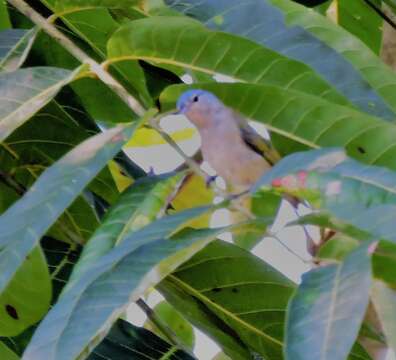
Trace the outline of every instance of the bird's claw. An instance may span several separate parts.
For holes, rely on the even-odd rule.
[[[212,183],[216,180],[217,176],[218,175],[213,175],[215,176],[208,176],[206,179],[206,187],[209,188]]]

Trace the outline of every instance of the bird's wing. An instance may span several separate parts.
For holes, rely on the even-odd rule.
[[[265,139],[254,130],[248,123],[246,119],[236,114],[235,115],[235,119],[240,129],[242,138],[248,147],[257,153],[262,156],[272,165],[276,163],[280,158],[279,154],[278,154],[269,141]]]

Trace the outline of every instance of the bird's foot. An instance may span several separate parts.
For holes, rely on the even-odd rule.
[[[206,179],[206,186],[208,189],[215,180],[216,180],[217,176],[218,175],[213,175],[215,176],[208,176]]]

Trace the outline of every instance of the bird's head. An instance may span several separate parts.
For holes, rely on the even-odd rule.
[[[214,95],[208,91],[197,89],[192,89],[194,90],[189,90],[182,93],[177,102],[177,106],[178,112],[187,116],[189,120],[193,123],[199,128],[205,127],[210,124],[210,122],[214,120],[214,116],[216,112],[221,111],[224,107],[220,100]]]

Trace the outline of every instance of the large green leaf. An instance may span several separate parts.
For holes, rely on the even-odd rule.
[[[218,342],[225,352],[233,359],[244,359],[251,358],[250,353],[256,352],[269,359],[279,359],[282,355],[284,321],[287,303],[294,289],[294,284],[270,266],[248,252],[234,245],[219,241],[212,243],[163,281],[158,288],[164,295],[168,301],[183,313],[194,325],[203,329]],[[189,307],[192,311],[186,311]]]
[[[229,76],[238,81],[256,83],[270,83],[282,86],[286,88],[295,89],[318,95],[330,100],[343,104],[348,102],[308,67],[302,63],[292,60],[249,40],[226,33],[211,31],[202,26],[199,22],[183,17],[164,17],[160,16],[137,20],[123,26],[110,38],[108,45],[108,55],[112,62],[141,59],[156,64],[180,70],[186,69],[201,73],[212,75],[219,74]]]
[[[48,270],[46,261],[40,247],[36,247],[23,263],[16,273],[14,277],[0,295],[0,336],[16,336],[31,325],[39,321],[48,311],[52,296],[51,281]]]
[[[216,94],[226,105],[235,109],[245,116],[262,123],[271,131],[287,139],[294,141],[294,145],[290,143],[285,143],[280,150],[285,154],[309,148],[329,147],[333,146],[344,147],[349,155],[365,163],[374,164],[396,169],[396,126],[392,124],[347,107],[337,105],[316,97],[292,90],[288,90],[273,86],[253,84],[223,84],[208,83],[194,85],[194,87],[208,90]],[[188,87],[180,85],[175,85],[167,88],[161,95],[163,110],[173,108],[177,97]]]
[[[222,1],[214,0],[165,0],[173,8],[200,20],[210,28],[230,32],[246,37],[280,53],[309,65],[346,97],[354,104],[365,111],[390,120],[395,119],[396,107],[396,101],[393,95],[395,91],[396,77],[394,73],[359,40],[321,15],[312,10],[288,0],[251,0],[247,1],[233,0]]]
[[[0,74],[0,141],[2,141],[52,99],[63,86],[72,81],[76,73],[62,69],[47,67],[36,67],[23,69],[12,72]]]
[[[18,69],[22,65],[26,58],[35,39],[38,30],[34,28],[30,30],[14,29],[10,29],[0,32],[0,71],[13,71]]]
[[[101,134],[94,136],[75,148],[43,173],[24,196],[10,207],[0,218],[0,243],[1,247],[0,258],[1,273],[0,284],[0,292],[4,289],[11,280],[25,258],[31,251],[49,228],[72,202],[92,179],[120,149],[130,136],[134,128],[133,126],[125,127],[119,126]]]
[[[136,359],[165,360],[163,359],[176,360],[194,360],[194,357],[163,340],[148,330],[134,326],[126,321],[119,319],[113,326],[106,338],[95,348],[88,358],[88,360],[101,360],[105,359],[109,360]]]
[[[221,233],[225,229],[184,230],[169,238],[172,233],[189,220],[204,213],[209,208],[196,208],[168,216],[154,222],[125,238],[122,243],[102,257],[86,272],[79,278],[70,283],[58,302],[51,310],[36,331],[23,357],[30,360],[46,358],[59,360],[74,359],[78,356],[89,353],[93,346],[104,337],[110,326],[118,316],[120,316],[130,301],[136,300],[143,292],[156,283]]]
[[[321,359],[342,360],[346,359],[356,339],[368,305],[371,282],[371,254],[369,250],[369,246],[365,243],[351,253],[342,263],[327,266],[312,270],[304,275],[300,286],[289,304],[286,331],[286,338],[285,355],[286,359],[300,360]]]
[[[379,54],[381,50],[382,40],[382,25],[383,21],[380,15],[374,11],[365,1],[357,1],[339,0],[337,4],[338,6],[338,24],[340,25],[357,37],[369,47],[374,53]],[[381,8],[381,0],[375,0],[372,2],[380,8]]]
[[[130,108],[112,91],[102,82],[97,79],[87,78],[83,78],[72,83],[71,87],[78,96],[78,101],[81,103],[92,118],[99,123],[106,122],[113,123],[128,122],[137,117]],[[46,34],[40,34],[37,39],[34,49],[37,54],[47,65],[52,66],[60,67],[68,69],[75,69],[80,63],[61,46]],[[77,25],[81,22],[90,24],[90,17],[87,19],[76,20]],[[102,17],[94,15],[91,17],[100,21]],[[100,27],[97,27],[99,32]]]
[[[386,168],[366,165],[344,156],[336,151],[323,149],[293,154],[283,159],[269,172],[258,181],[256,188],[272,186],[280,192],[285,192],[310,200],[316,207],[329,209],[346,205],[350,207],[360,205],[362,209],[381,204],[396,204],[396,173]],[[332,158],[333,164],[329,164]],[[299,167],[298,171],[294,170]]]
[[[181,179],[181,174],[170,177],[147,177],[139,180],[126,190],[122,194],[117,202],[107,213],[101,225],[95,232],[87,244],[84,248],[79,261],[74,268],[71,279],[77,278],[93,264],[99,258],[120,242],[131,232],[135,231],[153,221],[159,214],[168,205],[167,201],[174,191],[178,183]]]
[[[60,0],[41,0],[55,13],[60,13],[62,19],[68,27],[90,46],[101,60],[106,59],[106,44],[110,36],[119,26],[118,22],[114,19],[108,8],[127,8],[137,2],[132,0],[122,1],[116,1],[108,0],[100,1],[94,0],[90,1]],[[115,75],[127,84],[132,85],[132,92],[144,102],[148,105],[151,105],[151,99],[146,87],[146,82],[144,74],[139,64],[135,61],[127,61],[129,62],[117,65]],[[112,92],[102,85],[99,89],[111,96]]]

